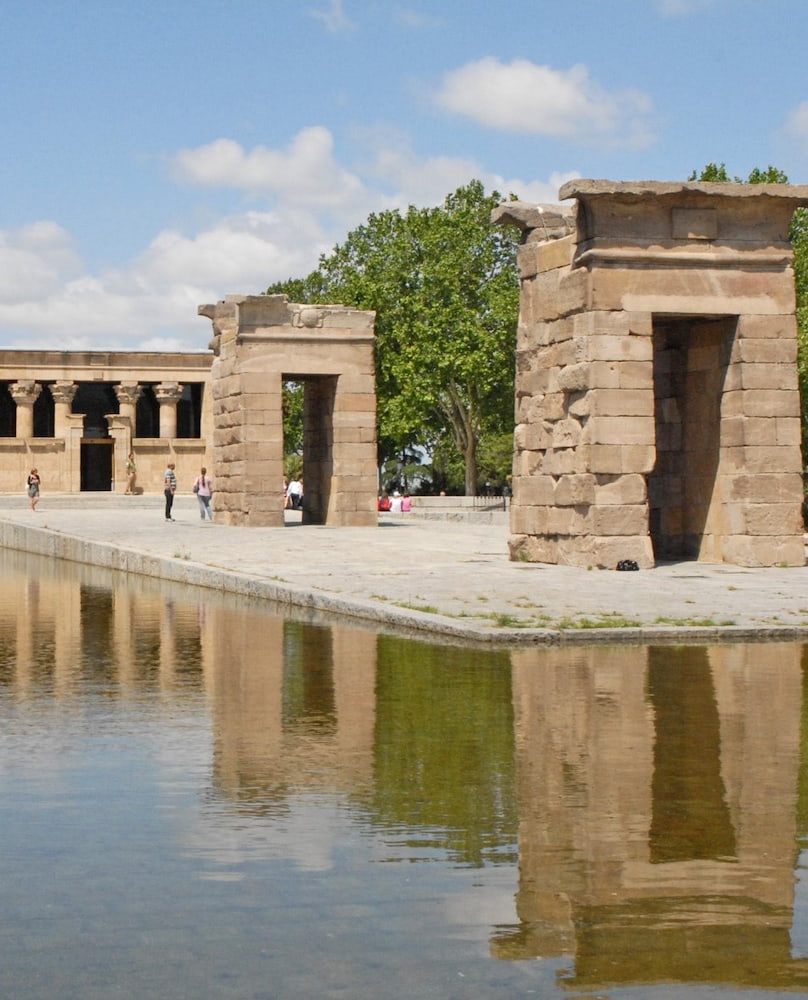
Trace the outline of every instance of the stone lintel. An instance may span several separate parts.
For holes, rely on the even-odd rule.
[[[623,238],[652,245],[664,240],[676,240],[682,245],[690,243],[714,246],[716,241],[747,243],[748,249],[787,246],[790,223],[795,209],[808,205],[808,185],[715,183],[711,182],[616,182],[605,180],[576,179],[566,183],[560,190],[560,198],[575,198],[587,210],[579,215],[578,248],[595,235],[600,239]]]
[[[808,185],[774,184],[758,184],[694,181],[682,182],[646,181],[614,181],[603,179],[576,178],[565,183],[558,192],[561,200],[576,199],[580,200],[602,198],[631,201],[652,197],[701,195],[709,197],[735,200],[772,199],[790,201],[795,207],[808,206]]]

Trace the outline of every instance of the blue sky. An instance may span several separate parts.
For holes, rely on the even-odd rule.
[[[560,184],[572,177],[678,180],[713,160],[744,178],[754,166],[777,165],[795,183],[808,183],[808,73],[805,68],[808,4],[801,0],[541,0],[0,0],[0,110],[5,151],[0,163],[0,347],[83,349],[205,350],[211,330],[195,309],[232,293],[258,293],[274,280],[305,275],[326,251],[375,210],[435,203],[472,178],[528,201],[555,201]]]

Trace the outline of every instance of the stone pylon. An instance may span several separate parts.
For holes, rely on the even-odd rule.
[[[283,384],[288,381],[304,383],[304,523],[357,526],[377,525],[376,416],[374,349],[374,313],[349,309],[338,305],[293,305],[284,295],[230,296],[216,304],[199,306],[199,313],[211,319],[214,327],[212,379],[214,439],[215,518],[225,524],[281,526],[284,522],[283,487]]]
[[[648,568],[657,560],[694,559],[751,566],[804,565],[802,506],[803,496],[793,253],[787,236],[795,208],[808,205],[808,186],[575,180],[560,189],[561,200],[575,199],[572,207],[505,204],[494,212],[494,222],[519,225],[524,235],[519,254],[521,294],[516,381],[516,424],[510,548],[513,559],[613,568],[623,559]]]

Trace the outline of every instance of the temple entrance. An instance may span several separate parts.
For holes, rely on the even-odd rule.
[[[688,317],[655,317],[653,324],[653,362],[656,464],[648,478],[649,524],[655,560],[712,559],[718,552],[721,537],[728,530],[722,522],[722,498],[716,485],[722,446],[722,403],[737,321],[736,317],[709,318],[692,316]]]
[[[213,420],[216,487],[216,518],[220,523],[257,526],[282,526],[286,519],[280,488],[284,474],[303,472],[303,524],[336,526],[377,526],[376,415],[373,312],[354,310],[338,305],[291,304],[285,295],[256,296],[229,296],[219,303],[199,306],[199,314],[211,318],[214,330],[212,370]],[[298,385],[296,444],[289,448],[289,386]],[[289,455],[303,461],[288,462]]]
[[[326,524],[330,499],[332,478],[334,471],[333,445],[334,439],[333,419],[338,380],[336,376],[316,376],[282,375],[284,383],[295,386],[298,393],[302,393],[302,409],[299,446],[302,451],[302,479],[304,486],[302,522],[306,524]]]
[[[113,490],[113,462],[114,440],[110,438],[82,438],[80,450],[81,458],[80,485],[81,491],[98,492],[107,492]]]

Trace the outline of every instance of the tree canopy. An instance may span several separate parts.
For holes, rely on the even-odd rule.
[[[785,173],[770,165],[766,169],[754,168],[745,181],[739,176],[730,177],[724,163],[717,164],[711,161],[699,172],[693,171],[687,181],[722,182],[747,183],[788,183],[788,178]]]
[[[465,493],[475,493],[478,487],[478,453],[482,437],[512,433],[515,336],[518,316],[519,286],[516,264],[517,231],[491,226],[490,211],[503,200],[499,192],[486,193],[481,182],[475,180],[446,197],[442,206],[375,213],[320,260],[317,270],[306,277],[270,286],[268,293],[283,292],[300,301],[329,302],[376,311],[377,383],[381,461],[412,453],[417,447],[439,455],[449,442],[462,463]]]

